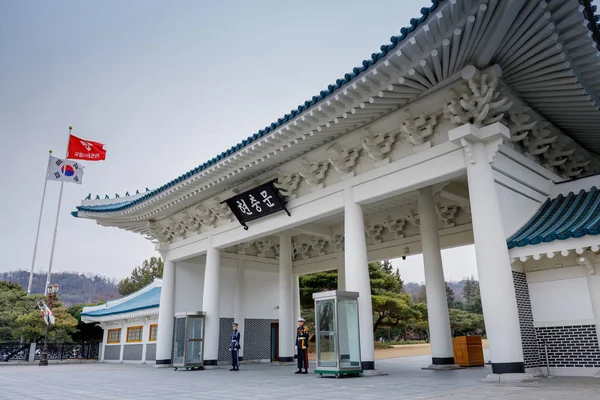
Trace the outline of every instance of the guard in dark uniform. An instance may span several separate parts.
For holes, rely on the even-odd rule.
[[[238,330],[238,323],[234,322],[229,350],[231,351],[232,365],[231,371],[239,371],[239,349],[241,348],[240,343],[240,334]]]
[[[294,374],[308,374],[308,368],[309,364],[308,357],[308,345],[309,333],[308,328],[304,326],[305,321],[302,317],[298,320],[298,324],[296,340],[297,353],[298,371]]]

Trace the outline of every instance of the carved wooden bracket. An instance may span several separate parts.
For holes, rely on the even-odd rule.
[[[360,149],[344,148],[339,144],[336,143],[325,150],[329,155],[328,161],[334,168],[336,170],[342,174],[342,179],[345,179],[354,176],[354,169],[356,165],[356,161],[360,153]]]

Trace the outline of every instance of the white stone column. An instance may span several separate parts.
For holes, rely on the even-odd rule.
[[[99,358],[100,356],[100,361],[103,362],[104,360],[104,352],[107,344],[108,332],[109,327],[101,324],[100,326],[102,327],[103,331],[103,336],[102,345],[99,350],[100,351]]]
[[[430,339],[432,356],[432,368],[446,368],[450,366],[455,367],[452,341],[442,260],[438,233],[437,218],[433,195],[431,187],[427,187],[420,190],[418,203],[421,239],[424,266]]]
[[[490,164],[504,138],[510,138],[509,129],[498,122],[482,128],[478,128],[472,125],[464,125],[448,132],[450,140],[463,146],[465,155],[474,239],[483,311],[491,358],[493,372],[497,374],[525,372],[517,305],[511,266],[494,179],[494,174]]]
[[[301,316],[300,293],[299,275],[293,275],[293,301],[294,315],[294,319],[292,322],[292,326],[297,323],[298,320]]]
[[[361,360],[363,370],[371,370],[375,368],[374,355],[373,322],[372,305],[366,242],[364,231],[364,219],[361,206],[354,201],[352,188],[346,188],[344,194],[345,207],[344,211],[345,257],[345,268],[346,290],[359,293],[358,303],[360,331]]]
[[[203,291],[203,308],[206,314],[205,320],[204,347],[204,365],[211,366],[216,366],[218,362],[219,334],[220,316],[220,250],[213,247],[212,242],[212,236],[209,236],[208,241],[204,282]]]
[[[123,364],[124,348],[125,344],[126,346],[127,330],[128,326],[125,322],[121,322],[120,326],[121,330],[120,341],[120,349],[119,362]]]
[[[146,318],[143,322],[142,331],[142,357],[141,361],[143,365],[144,364],[146,363],[146,354],[149,335],[149,328],[148,321]]]
[[[345,264],[344,255],[342,254],[337,257],[337,267],[338,275],[337,290],[344,291],[346,287],[346,277]]]
[[[301,316],[300,291],[300,280],[299,282],[300,275],[293,275],[294,295],[293,299],[294,315],[292,334],[295,334],[295,329],[297,322]],[[294,358],[297,354],[297,350],[294,345]]]
[[[279,256],[279,362],[292,362],[294,359],[294,338],[293,329],[294,325],[293,318],[294,313],[293,302],[292,256],[292,252],[291,235],[285,231],[279,234],[280,245]]]
[[[243,359],[244,341],[244,319],[244,304],[243,300],[244,296],[244,260],[239,260],[236,275],[235,289],[234,302],[234,322],[238,323],[238,330],[240,334],[240,342],[241,348],[238,353],[238,356],[241,361]]]
[[[175,299],[175,286],[176,282],[175,277],[175,263],[171,261],[165,260],[164,265],[161,290],[158,324],[156,354],[156,365],[168,365],[172,364],[172,349]]]

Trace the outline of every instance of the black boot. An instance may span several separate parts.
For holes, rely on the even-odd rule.
[[[228,371],[235,371],[235,368],[232,368]]]
[[[300,368],[299,370],[294,373],[296,374],[302,374],[302,370]]]
[[[305,368],[304,372],[301,373],[303,374],[308,374],[308,372]]]

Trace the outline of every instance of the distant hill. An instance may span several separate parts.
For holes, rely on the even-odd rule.
[[[55,283],[59,284],[59,299],[67,306],[74,304],[84,304],[95,303],[119,297],[117,287],[117,283],[115,279],[91,274],[82,274],[71,272],[57,272],[52,274],[51,283]],[[7,281],[18,284],[26,290],[28,285],[29,277],[29,271],[20,270],[0,273],[0,280]],[[43,294],[45,285],[46,277],[46,273],[34,273],[32,289],[32,294]]]
[[[452,289],[455,295],[455,301],[464,301],[463,294],[463,290],[466,280],[462,280],[458,282],[446,282],[448,286]],[[404,282],[404,289],[406,293],[412,296],[419,294],[424,284],[413,282]]]

